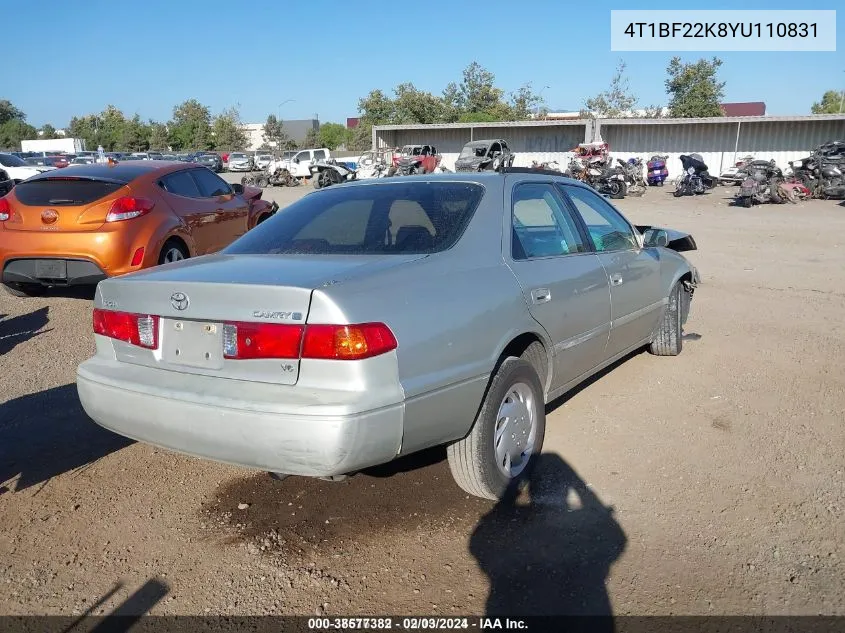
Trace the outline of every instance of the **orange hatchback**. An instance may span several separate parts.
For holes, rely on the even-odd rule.
[[[274,213],[279,207],[262,199],[260,188],[227,183],[206,167],[178,162],[150,161],[133,161],[123,163],[80,165],[39,174],[20,183],[0,200],[0,266],[4,288],[16,297],[39,294],[47,287],[95,284],[105,278],[220,250]]]

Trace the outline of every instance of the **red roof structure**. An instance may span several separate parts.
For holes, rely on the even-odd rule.
[[[766,106],[764,102],[740,102],[736,103],[722,103],[720,106],[725,116],[764,116],[766,112]]]
[[[356,128],[359,125],[360,119],[356,117],[354,118],[347,118],[346,126],[348,129],[352,129]]]

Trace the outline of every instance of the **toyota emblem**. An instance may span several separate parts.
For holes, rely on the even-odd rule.
[[[41,219],[44,224],[52,224],[56,222],[58,218],[58,212],[52,209],[45,209],[41,214]]]
[[[177,292],[171,295],[171,304],[173,308],[180,311],[184,311],[189,305],[189,299],[187,295],[181,292]]]

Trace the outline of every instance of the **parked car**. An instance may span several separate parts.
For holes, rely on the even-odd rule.
[[[511,167],[515,157],[505,140],[499,139],[493,140],[482,140],[470,142],[465,145],[455,162],[455,171],[460,172],[492,170],[497,171],[503,167]]]
[[[696,248],[691,236],[654,227],[635,227],[608,201],[581,182],[524,169],[507,173],[425,175],[409,179],[371,179],[312,192],[215,255],[101,282],[95,299],[94,324],[97,352],[77,369],[77,388],[84,409],[97,423],[119,434],[185,453],[277,473],[336,478],[443,443],[453,475],[465,492],[497,499],[514,479],[526,475],[544,443],[544,405],[642,345],[657,355],[678,355],[698,272],[679,252]]]
[[[12,190],[16,184],[14,180],[8,173],[5,169],[0,168],[0,196],[5,196],[8,192]]]
[[[311,165],[318,161],[331,158],[331,151],[327,148],[319,149],[307,149],[296,152],[285,152],[280,161],[275,161],[267,168],[272,171],[278,168],[282,169],[286,169],[296,178],[307,178],[311,176]]]
[[[253,171],[254,166],[252,157],[245,153],[239,152],[233,152],[229,154],[227,167],[229,171]]]
[[[58,156],[44,156],[42,157],[32,157],[26,159],[27,164],[39,167],[48,167],[56,169],[67,167],[68,162],[64,157]]]
[[[393,157],[393,166],[388,175],[408,175],[434,173],[439,165],[442,157],[437,153],[436,147],[429,145],[406,145],[397,153]]]
[[[223,162],[219,155],[214,153],[202,153],[197,155],[193,158],[193,162],[204,166],[210,169],[216,173],[219,173],[223,171]]]
[[[46,287],[94,284],[100,280],[164,263],[217,251],[271,215],[276,207],[261,199],[262,189],[228,184],[209,170],[197,165],[136,160],[111,164],[77,165],[62,173],[50,172],[34,176],[19,184],[0,201],[0,269],[5,289],[17,297],[38,294]]]
[[[255,168],[259,170],[263,170],[269,167],[270,164],[273,160],[273,156],[270,154],[256,154],[254,162]]]
[[[96,164],[98,158],[89,156],[85,156],[81,157],[78,157],[71,160],[69,166],[80,165]]]
[[[12,154],[0,153],[0,166],[16,184],[30,177],[49,170],[55,169],[55,167],[33,164]]]

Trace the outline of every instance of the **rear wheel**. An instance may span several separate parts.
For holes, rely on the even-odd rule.
[[[27,297],[35,297],[43,295],[46,289],[42,286],[37,284],[7,283],[4,283],[3,287],[6,292],[12,296],[24,298]]]
[[[753,203],[753,199],[751,196],[747,196],[743,198],[743,203],[744,207],[749,208],[751,208]]]
[[[682,296],[685,292],[682,282],[677,282],[673,287],[669,295],[667,305],[655,335],[649,347],[649,351],[654,355],[667,356],[676,356],[682,352],[682,328],[684,315],[681,304],[686,298]]]
[[[539,376],[532,363],[523,358],[507,357],[494,374],[472,429],[465,438],[448,446],[447,455],[451,473],[458,486],[472,495],[495,500],[501,497],[513,481],[527,476],[542,448],[545,430],[544,391]]]
[[[614,180],[609,183],[610,194],[609,194],[612,199],[620,199],[624,198],[627,191],[627,184],[623,181],[618,180]]]
[[[159,265],[178,261],[189,258],[189,254],[183,245],[179,242],[175,240],[168,240],[163,247],[159,257],[158,263]]]

